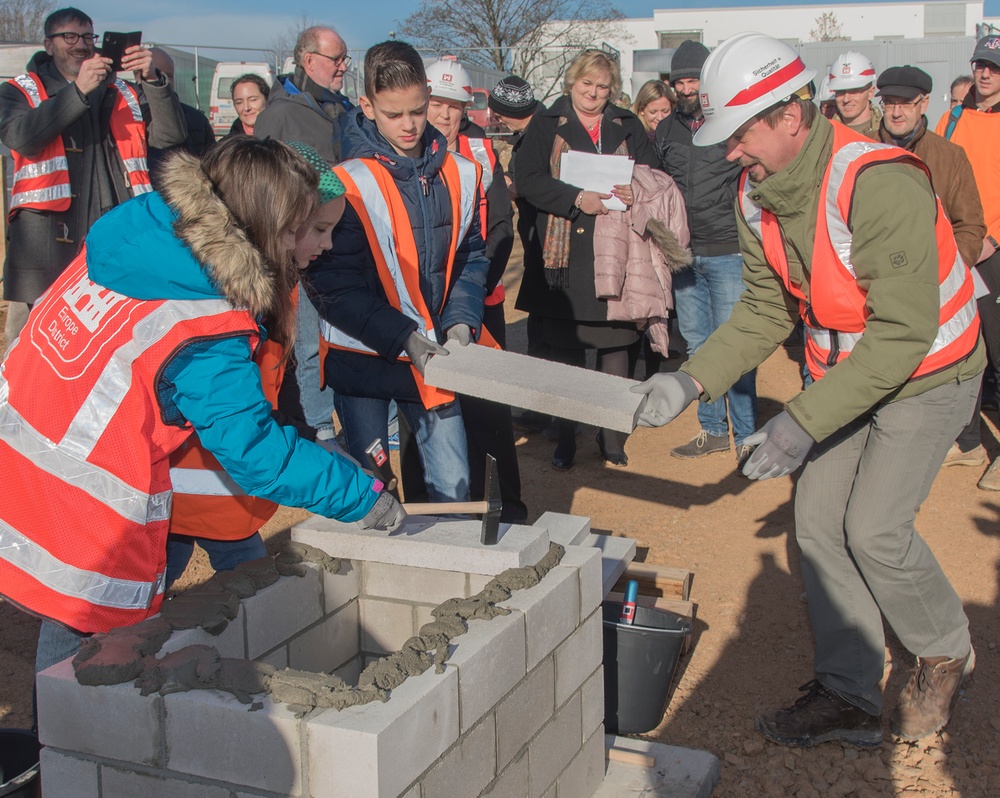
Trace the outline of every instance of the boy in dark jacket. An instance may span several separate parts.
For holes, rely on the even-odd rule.
[[[363,462],[367,446],[376,438],[386,439],[389,402],[394,399],[417,437],[429,497],[435,501],[465,500],[469,493],[468,460],[461,413],[453,395],[424,384],[423,369],[430,356],[448,353],[441,345],[447,337],[468,345],[481,329],[488,266],[475,205],[478,194],[479,166],[448,149],[446,139],[426,122],[428,93],[423,61],[409,44],[388,41],[369,49],[365,61],[365,96],[360,98],[360,107],[346,116],[342,140],[344,163],[335,170],[347,187],[348,206],[334,237],[330,258],[307,271],[311,295],[320,312],[325,349],[324,376],[336,393],[337,412],[344,427],[348,452]]]

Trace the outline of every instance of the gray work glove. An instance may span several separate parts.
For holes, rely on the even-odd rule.
[[[418,372],[423,375],[427,361],[434,355],[445,355],[449,354],[447,349],[414,330],[407,339],[404,345],[404,350]]]
[[[366,530],[377,527],[393,532],[401,526],[406,516],[406,512],[402,506],[388,490],[383,490],[374,505],[364,517],[356,522],[361,529]]]
[[[761,430],[746,438],[742,444],[757,447],[747,460],[743,469],[743,474],[750,479],[758,480],[784,476],[799,468],[805,460],[815,441],[794,419],[787,411],[783,411],[765,424]]]
[[[448,329],[446,334],[448,340],[455,340],[463,347],[469,345],[472,339],[472,335],[471,326],[464,324],[456,324]]]
[[[641,384],[631,386],[630,392],[647,395],[646,403],[637,420],[638,425],[649,427],[661,427],[675,419],[689,404],[697,399],[700,392],[693,378],[683,372],[657,373]]]

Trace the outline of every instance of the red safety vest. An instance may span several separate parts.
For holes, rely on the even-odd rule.
[[[69,209],[72,197],[65,145],[61,135],[56,137],[39,153],[30,157],[13,150],[14,174],[10,206],[10,215],[19,209],[46,211],[64,211]],[[110,119],[110,133],[124,165],[124,179],[133,196],[152,190],[148,173],[146,131],[136,90],[120,78],[113,82],[117,94]],[[35,73],[26,73],[8,81],[24,94],[33,108],[38,108],[48,97],[41,79]]]
[[[434,341],[441,340],[420,287],[419,253],[405,202],[391,174],[376,159],[364,158],[347,161],[333,168],[346,187],[346,197],[364,227],[380,280],[390,304],[416,323],[418,332]],[[450,196],[452,211],[451,238],[446,266],[445,284],[450,285],[457,248],[471,227],[481,169],[477,163],[449,152],[445,158],[440,174]],[[321,356],[324,360],[329,347],[377,355],[374,350],[321,319]],[[428,385],[415,367],[410,367],[425,408],[431,409],[454,401],[454,393]],[[434,309],[439,314],[444,306]]]
[[[249,311],[235,309],[225,299],[142,301],[118,294],[88,279],[85,248],[36,304],[24,330],[0,367],[0,468],[4,486],[0,494],[0,593],[22,608],[82,632],[101,632],[140,621],[157,612],[163,598],[167,532],[171,508],[168,456],[191,435],[191,426],[166,419],[155,394],[162,368],[188,340],[246,336],[255,347],[259,330]]]
[[[488,233],[488,206],[487,193],[493,182],[494,171],[497,161],[497,156],[490,140],[483,138],[473,138],[463,135],[459,135],[457,141],[459,153],[469,159],[478,162],[482,168],[482,176],[479,197],[479,205],[480,223],[482,238],[486,240]],[[501,280],[485,299],[485,305],[490,306],[501,304],[505,301],[505,291]]]
[[[754,188],[745,169],[741,176],[738,203],[743,218],[761,241],[766,259],[790,293],[799,300],[800,314],[806,330],[806,362],[814,379],[819,379],[835,364],[848,356],[865,332],[868,311],[865,291],[859,284],[851,259],[852,232],[848,224],[857,177],[868,166],[881,163],[911,163],[930,175],[926,165],[915,156],[899,148],[873,142],[834,121],[833,153],[821,185],[812,257],[809,300],[800,285],[791,281],[782,234],[776,216],[753,201]],[[976,347],[979,335],[979,321],[971,275],[957,249],[952,229],[938,199],[935,232],[938,252],[940,297],[939,328],[933,344],[910,378],[922,377],[948,367],[968,356]]]

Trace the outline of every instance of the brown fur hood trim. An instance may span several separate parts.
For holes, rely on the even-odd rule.
[[[668,267],[673,272],[680,271],[692,263],[693,257],[689,249],[681,245],[675,233],[669,229],[665,223],[656,218],[647,219],[646,231],[664,256]]]
[[[159,189],[166,202],[179,214],[173,229],[190,249],[224,297],[237,307],[247,309],[256,317],[264,316],[277,308],[275,279],[262,254],[250,241],[221,199],[213,190],[211,183],[200,167],[198,160],[187,153],[179,152],[163,163]]]

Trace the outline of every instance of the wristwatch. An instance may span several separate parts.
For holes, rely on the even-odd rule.
[[[993,246],[995,251],[1000,250],[1000,243],[991,235],[987,235],[986,240]]]

